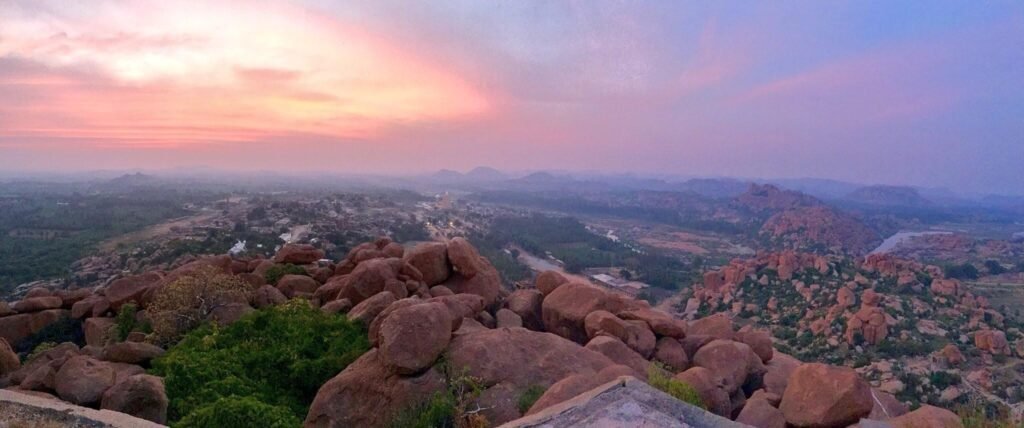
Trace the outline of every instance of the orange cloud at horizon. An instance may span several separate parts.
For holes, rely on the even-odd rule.
[[[169,147],[199,143],[252,141],[286,134],[308,134],[342,138],[369,138],[390,126],[427,121],[456,120],[485,113],[490,107],[483,93],[444,67],[356,27],[290,7],[256,2],[243,10],[223,2],[197,2],[191,7],[169,7],[159,3],[135,2],[116,10],[100,8],[95,13],[49,20],[20,20],[0,17],[0,56],[24,66],[0,75],[0,90],[21,94],[18,104],[0,106],[0,140],[8,144],[42,137],[92,141],[96,146]],[[140,26],[130,18],[145,17],[145,25]]]

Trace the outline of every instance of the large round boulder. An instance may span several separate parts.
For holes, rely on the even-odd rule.
[[[406,375],[418,373],[430,367],[447,347],[452,335],[452,318],[446,306],[438,302],[414,304],[399,309],[389,314],[380,325],[378,336],[379,346],[379,356],[382,363],[395,373]]]
[[[853,369],[816,363],[810,363],[801,366],[794,370],[788,381],[788,385],[782,397],[780,408],[789,424],[797,427],[820,428],[843,427],[856,423],[859,419],[868,415],[872,411],[873,403],[869,386]]]
[[[600,353],[604,355],[617,364],[628,366],[634,370],[639,377],[646,378],[646,374],[649,367],[650,363],[639,354],[630,348],[620,340],[610,336],[602,335],[591,339],[584,348]]]
[[[169,401],[166,395],[163,379],[155,376],[143,374],[136,374],[121,381],[106,391],[102,398],[100,408],[127,414],[159,424],[166,424],[166,418]]]
[[[384,290],[389,280],[397,279],[397,267],[401,262],[397,259],[385,259],[379,258],[366,261],[357,265],[353,271],[338,283],[340,286],[336,298],[348,298],[354,304],[358,304]],[[323,288],[330,287],[335,280],[332,278]],[[329,298],[323,301],[334,300]]]
[[[622,311],[616,315],[623,320],[638,320],[647,323],[651,331],[660,336],[680,339],[686,336],[687,328],[685,321],[677,319],[666,313],[655,309],[647,308],[640,308]]]
[[[443,283],[451,275],[447,252],[447,248],[445,244],[440,242],[429,242],[419,244],[404,253],[403,260],[407,262],[422,274],[422,280],[428,286],[432,286]]]
[[[314,293],[320,284],[314,279],[305,275],[287,274],[280,278],[276,286],[286,297],[290,298],[294,297],[299,293]]]
[[[618,378],[622,376],[636,376],[635,371],[631,368],[621,365],[613,365],[603,369],[595,375],[587,374],[577,374],[566,377],[547,388],[541,396],[525,414],[529,415],[537,413],[547,408],[573,398],[579,395]]]
[[[62,365],[55,378],[55,390],[60,398],[71,403],[86,406],[99,404],[105,391],[115,384],[116,378],[116,372],[110,365],[86,356],[76,356],[69,359]]]
[[[142,297],[148,288],[159,282],[164,276],[158,272],[150,272],[144,274],[127,276],[115,280],[105,289],[104,294],[109,301],[113,310],[118,310],[122,305],[133,301],[137,303],[142,301]]]
[[[764,367],[759,358],[746,344],[727,340],[714,340],[698,350],[692,359],[692,365],[706,368],[711,372],[717,382],[730,394],[736,391],[748,381],[748,376],[752,375],[756,377],[763,376],[764,372]]]
[[[786,421],[784,416],[780,410],[773,406],[767,401],[763,399],[750,399],[745,405],[735,421],[742,423],[758,428],[786,428]]]
[[[57,309],[62,307],[63,301],[60,297],[54,296],[48,296],[44,297],[36,297],[26,298],[12,304],[11,308],[20,313],[25,313],[36,312],[51,309]]]
[[[592,311],[603,310],[613,313],[639,305],[634,300],[610,293],[597,287],[586,284],[574,283],[569,283],[560,286],[545,297],[542,303],[542,316],[546,330],[579,343],[585,343],[589,339],[585,326],[585,319]]]
[[[417,376],[404,376],[396,374],[381,363],[377,349],[372,349],[359,358],[344,370],[321,387],[315,397],[303,425],[308,428],[349,427],[385,427],[390,425],[398,414],[411,410],[445,388],[444,376],[438,369],[430,369]]]
[[[397,300],[393,294],[387,291],[378,293],[356,305],[348,312],[348,318],[353,321],[361,323],[368,327],[377,316],[386,308]]]
[[[682,345],[677,339],[670,337],[661,337],[657,342],[654,353],[653,359],[665,365],[668,370],[675,372],[681,372],[689,367],[689,359]]]
[[[723,313],[717,313],[694,321],[690,323],[687,333],[688,335],[703,336],[710,336],[719,339],[729,340],[733,339],[734,333],[732,321]]]
[[[316,248],[308,244],[286,244],[276,253],[273,260],[276,263],[309,264],[318,261],[324,257],[324,251]]]
[[[528,289],[523,289],[512,292],[505,300],[505,304],[507,308],[521,317],[523,321],[523,326],[531,330],[538,331],[543,331],[542,306],[543,294],[536,290]]]
[[[918,409],[887,421],[895,428],[937,427],[946,428],[964,428],[962,420],[954,413],[948,410],[928,405],[923,405]]]
[[[501,283],[500,274],[487,260],[483,259],[478,263],[477,271],[475,275],[470,278],[458,273],[451,276],[442,284],[456,294],[461,294],[465,293],[478,295],[484,298],[485,305],[490,306],[497,300],[501,290]]]
[[[691,368],[674,376],[674,379],[692,387],[697,393],[707,410],[720,416],[727,417],[731,417],[732,407],[729,393],[725,391],[711,371],[702,367],[691,367]]]
[[[263,285],[256,289],[251,300],[252,306],[258,309],[279,305],[285,303],[288,298],[277,288],[268,284],[267,285]]]
[[[465,239],[461,237],[456,237],[447,242],[447,257],[452,266],[453,270],[464,277],[471,278],[475,276],[481,269],[480,263],[482,258],[475,248]]]
[[[164,350],[158,346],[152,344],[140,342],[120,342],[108,346],[103,349],[101,359],[105,361],[143,365],[148,364],[151,360],[165,354]]]
[[[9,344],[5,339],[0,338],[0,379],[19,369],[21,365],[19,357],[13,350]]]
[[[552,334],[535,332],[522,328],[482,329],[455,336],[448,350],[448,360],[451,367],[464,369],[466,375],[478,378],[485,389],[476,401],[484,409],[481,413],[495,426],[519,417],[518,400],[523,391],[533,386],[547,387],[568,376],[575,374],[593,375],[614,363],[602,354],[581,347],[577,344]]]
[[[544,296],[548,295],[560,286],[569,282],[569,280],[562,274],[556,271],[548,270],[537,275],[535,282],[535,288],[541,292]]]

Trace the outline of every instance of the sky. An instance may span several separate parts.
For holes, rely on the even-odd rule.
[[[869,183],[943,187],[966,192],[1024,194],[1024,3],[1013,1],[861,1],[713,2],[399,0],[286,2],[258,0],[116,1],[0,0],[0,171],[71,171],[197,167],[294,173],[416,173],[444,168],[464,170],[483,165],[509,170],[563,170],[776,178],[813,177]]]

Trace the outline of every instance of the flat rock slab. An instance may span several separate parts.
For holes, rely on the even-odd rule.
[[[626,427],[661,428],[750,428],[749,426],[720,417],[697,407],[680,401],[630,376],[624,376],[536,414],[506,423],[500,428],[556,428],[579,427],[613,428]]]
[[[0,427],[48,427],[101,428],[156,428],[164,426],[121,413],[105,410],[96,410],[73,405],[62,401],[19,393],[15,391],[0,389]]]

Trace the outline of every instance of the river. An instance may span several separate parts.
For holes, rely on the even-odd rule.
[[[871,252],[871,254],[880,254],[887,253],[891,251],[902,242],[915,237],[939,234],[950,234],[953,232],[941,231],[932,231],[910,232],[901,231],[884,240],[878,247]]]

